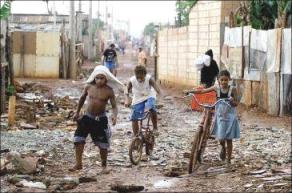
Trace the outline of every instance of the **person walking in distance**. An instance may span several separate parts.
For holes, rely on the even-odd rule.
[[[138,65],[144,65],[146,68],[147,61],[147,57],[145,52],[142,47],[139,47],[138,52],[139,50],[138,57]]]
[[[105,50],[103,54],[103,65],[104,65],[109,69],[112,74],[114,74],[115,77],[117,73],[116,67],[117,68],[118,65],[117,54],[115,50],[115,46],[114,44],[110,44],[110,47]]]

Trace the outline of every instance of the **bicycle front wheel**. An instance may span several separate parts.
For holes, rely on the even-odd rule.
[[[197,169],[198,169],[199,164],[200,148],[199,146],[200,142],[200,131],[199,131],[195,134],[192,147],[190,157],[188,169],[189,174],[190,174],[196,170]]]
[[[136,165],[140,162],[142,155],[143,144],[142,139],[138,138],[140,137],[135,137],[132,141],[129,148],[129,154],[130,160],[132,164]]]
[[[147,134],[146,144],[145,148],[146,152],[147,155],[151,155],[153,151],[155,142],[155,138],[152,132],[150,131],[148,135]]]

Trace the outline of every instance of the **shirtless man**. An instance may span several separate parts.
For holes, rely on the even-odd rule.
[[[99,73],[101,74],[96,74],[93,81],[85,86],[82,96],[80,97],[76,113],[73,118],[77,123],[77,128],[74,135],[74,140],[76,159],[76,163],[74,167],[70,169],[70,171],[81,170],[82,168],[82,156],[85,144],[86,138],[90,133],[92,140],[96,146],[98,146],[100,150],[100,155],[102,163],[102,169],[101,173],[106,174],[110,172],[107,168],[107,157],[108,151],[110,144],[111,131],[108,125],[108,120],[107,116],[105,112],[106,108],[106,105],[109,99],[112,106],[113,111],[112,116],[112,124],[115,125],[116,123],[118,110],[117,109],[116,101],[113,89],[107,85],[107,76],[103,73]],[[87,97],[88,96],[87,106],[84,114],[80,119],[79,117],[80,111]]]

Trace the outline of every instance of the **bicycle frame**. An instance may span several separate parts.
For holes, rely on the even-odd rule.
[[[149,125],[150,127],[150,121],[151,113],[152,112],[149,111],[145,112],[145,114],[142,118],[138,119],[139,123],[139,134],[143,137],[144,137],[143,130],[145,133],[149,132],[150,128]],[[144,127],[143,122],[146,118],[147,120],[145,121],[147,121],[145,126]]]
[[[151,130],[150,129],[150,123],[151,113],[150,111],[146,111],[144,117],[138,119],[139,125],[138,137],[137,135],[132,141],[129,148],[129,154],[131,162],[136,165],[138,164],[141,158],[142,152],[143,147],[145,147],[146,154],[149,155],[152,153],[155,141],[154,135],[153,135]],[[135,157],[133,154],[133,152],[137,152],[134,150],[137,150],[138,155],[139,156],[135,158]],[[145,125],[143,125],[143,120],[147,119],[147,124]],[[140,148],[141,149],[136,149],[137,146],[136,145],[138,143]]]

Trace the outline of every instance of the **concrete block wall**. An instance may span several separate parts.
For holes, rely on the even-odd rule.
[[[158,47],[159,56],[158,61],[158,78],[162,81],[181,85],[194,86],[199,84],[199,72],[194,68],[193,62],[199,55],[204,53],[209,49],[213,49],[214,58],[219,66],[220,60],[220,39],[222,31],[220,26],[224,23],[225,17],[229,15],[232,10],[234,11],[239,5],[239,1],[199,1],[191,10],[189,16],[189,25],[190,26],[172,29],[165,29],[159,32]]]
[[[188,27],[181,27],[183,28],[167,29],[163,30],[159,32],[158,45],[159,54],[158,63],[158,76],[161,81],[168,81],[179,84],[184,84],[187,80],[185,76],[185,70],[187,66],[188,44]]]

